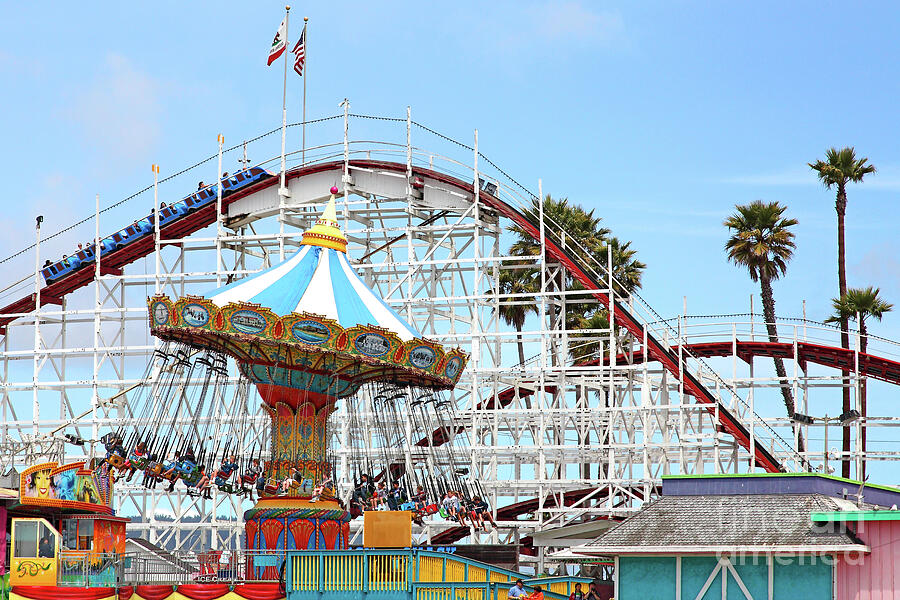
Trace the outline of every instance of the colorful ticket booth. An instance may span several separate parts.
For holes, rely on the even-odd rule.
[[[125,552],[125,527],[128,519],[115,516],[111,508],[112,482],[106,464],[94,470],[86,467],[82,462],[62,465],[51,462],[32,466],[21,473],[17,503],[8,507],[10,540],[9,549],[9,584],[12,598],[18,598],[17,591],[41,589],[48,594],[59,585],[78,585],[90,587],[116,586],[116,556]]]

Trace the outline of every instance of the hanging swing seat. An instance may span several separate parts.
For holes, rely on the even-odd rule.
[[[218,478],[216,479],[216,485],[220,491],[227,494],[242,493],[242,488],[229,483],[218,483]]]
[[[148,463],[148,459],[147,455],[139,456],[132,453],[129,461],[132,468],[139,470],[143,470],[147,467]]]
[[[127,462],[125,457],[118,453],[111,453],[107,460],[110,465],[114,468],[121,470],[127,467]]]
[[[181,475],[183,479],[189,477],[193,474],[196,474],[198,470],[195,462],[185,460],[181,461],[175,465],[175,471]]]

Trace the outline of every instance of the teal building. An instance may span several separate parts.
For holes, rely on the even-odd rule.
[[[843,514],[863,510],[899,515],[900,490],[878,486],[862,486],[859,482],[813,474],[775,474],[769,475],[680,476],[664,477],[661,496],[592,542],[557,554],[557,558],[611,557],[615,565],[615,599],[622,600],[824,600],[848,597],[837,590],[842,566],[872,554],[872,548],[845,519],[822,519],[821,514]]]

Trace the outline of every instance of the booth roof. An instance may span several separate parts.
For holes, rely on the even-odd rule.
[[[729,552],[833,552],[868,551],[867,547],[843,527],[813,525],[812,513],[847,509],[850,502],[818,494],[774,495],[664,496],[588,544],[572,548],[573,553],[584,555],[657,554],[679,554]]]

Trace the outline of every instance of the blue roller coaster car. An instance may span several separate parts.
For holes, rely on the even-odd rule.
[[[218,194],[218,183],[203,188],[173,204],[160,208],[160,226],[165,227],[183,218],[189,214],[209,204],[216,202]],[[150,214],[135,221],[130,225],[100,240],[100,258],[123,248],[145,236],[154,234],[155,226],[155,213]],[[84,266],[95,261],[96,244],[90,244],[71,255],[42,268],[42,274],[47,284],[55,282]],[[259,167],[252,167],[235,173],[222,180],[222,195],[225,197],[252,184],[272,176],[272,174]]]

